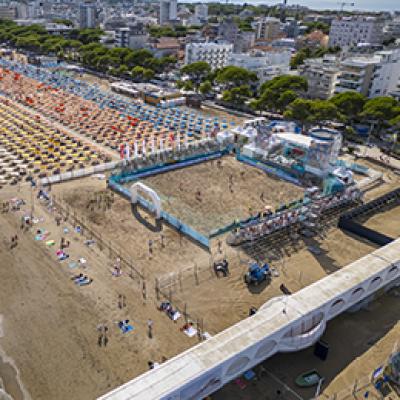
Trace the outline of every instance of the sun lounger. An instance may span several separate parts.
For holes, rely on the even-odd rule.
[[[203,332],[202,336],[204,340],[210,339],[212,336],[211,334],[207,332]]]
[[[181,316],[181,313],[178,311],[174,311],[176,312],[172,313],[169,315],[170,317],[173,321],[177,321]]]
[[[183,332],[189,337],[192,337],[196,335],[197,333],[197,329],[196,329],[192,326],[188,327],[190,328],[184,330]]]
[[[93,279],[87,278],[83,280],[81,280],[75,283],[79,286],[85,286],[91,284],[93,281]]]

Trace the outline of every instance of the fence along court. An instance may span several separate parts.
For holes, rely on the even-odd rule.
[[[53,195],[52,198],[52,202],[54,206],[65,221],[69,221],[74,227],[78,226],[81,228],[80,233],[88,239],[93,239],[101,251],[108,251],[110,259],[114,259],[119,258],[121,261],[121,266],[126,268],[129,272],[129,277],[133,280],[138,283],[139,286],[146,286],[145,278],[142,272],[134,266],[133,260],[120,249],[118,249],[109,241],[104,240],[101,234],[94,229],[83,216],[77,213],[76,209],[72,209],[60,199]]]

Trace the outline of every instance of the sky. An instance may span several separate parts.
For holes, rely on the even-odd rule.
[[[348,3],[354,1],[355,5],[354,7],[345,7],[344,9],[349,11],[354,10],[381,11],[393,11],[397,10],[400,11],[400,0],[347,0]],[[340,9],[339,0],[288,0],[288,4],[298,4],[315,9]],[[260,4],[273,5],[279,3],[279,0],[229,0],[229,3],[234,3],[236,4],[245,2],[249,4]],[[212,1],[219,1],[217,0],[205,0],[205,2]],[[198,0],[191,0],[191,2],[198,2]],[[226,0],[218,0],[223,2]]]

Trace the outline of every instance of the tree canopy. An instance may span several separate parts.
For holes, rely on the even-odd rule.
[[[357,92],[351,91],[335,94],[330,100],[338,109],[341,114],[347,119],[347,122],[352,123],[362,111],[367,98],[363,95]]]
[[[316,30],[320,30],[321,31],[325,34],[329,34],[330,26],[330,25],[323,22],[317,21],[315,22],[306,22],[305,25],[307,28],[306,33],[310,33]]]
[[[100,29],[73,29],[69,31],[66,37],[48,34],[46,30],[40,25],[18,26],[15,22],[6,20],[0,20],[0,40],[5,40],[10,42],[16,46],[22,48],[42,54],[56,54],[60,57],[68,57],[68,59],[79,61],[86,66],[100,71],[117,75],[127,75],[132,72],[135,67],[142,67],[140,74],[137,68],[135,78],[146,81],[154,78],[155,74],[167,71],[177,63],[176,57],[169,56],[157,58],[148,50],[144,49],[134,50],[127,48],[116,47],[111,49],[98,42],[103,33]],[[65,23],[64,19],[55,22]]]
[[[308,122],[310,122],[312,118],[312,101],[305,99],[299,98],[291,102],[284,113],[284,117],[290,119],[294,120],[299,122],[302,126]]]
[[[181,68],[181,75],[188,75],[189,79],[193,84],[196,89],[200,89],[199,88],[201,84],[209,74],[211,71],[210,65],[206,62],[202,61],[198,61],[190,64],[188,64]]]
[[[216,82],[223,85],[227,89],[238,87],[245,85],[249,85],[253,83],[257,82],[258,79],[256,74],[244,68],[239,67],[235,66],[227,66],[218,71],[216,78]]]
[[[287,105],[289,104],[302,93],[306,91],[308,87],[307,81],[304,77],[289,75],[282,75],[262,84],[259,91],[260,95],[252,104],[252,107],[257,110],[261,110],[284,111]]]

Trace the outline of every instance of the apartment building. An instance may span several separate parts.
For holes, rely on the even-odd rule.
[[[271,17],[267,17],[257,21],[256,27],[256,39],[267,40],[271,41],[278,38],[282,36],[281,28],[281,24],[279,19]]]
[[[370,98],[381,96],[386,96],[397,90],[400,77],[400,49],[392,49],[394,50],[378,51],[371,56],[357,57],[351,57],[342,61],[340,65],[340,70],[335,87],[335,93],[351,90],[361,93]]]
[[[79,24],[80,28],[84,29],[87,28],[94,28],[96,27],[98,23],[97,18],[97,8],[95,3],[89,1],[84,3],[80,4],[79,9]]]
[[[159,7],[159,21],[160,25],[169,24],[167,23],[173,22],[177,20],[177,0],[160,0]]]
[[[332,21],[329,34],[329,46],[332,47],[338,46],[342,48],[355,46],[360,43],[366,43],[377,44],[382,43],[383,37],[383,29],[384,25],[383,21],[377,18],[373,17],[355,16],[357,17],[341,17]]]
[[[208,63],[212,69],[221,68],[228,65],[228,59],[229,55],[233,53],[233,44],[224,44],[207,42],[205,43],[191,43],[186,45],[185,52],[185,64],[190,64],[194,62],[200,61],[204,61]]]
[[[272,79],[277,76],[289,73],[290,67],[291,52],[287,50],[281,51],[254,51],[249,54],[241,53],[233,53],[228,56],[228,65],[238,66],[254,72],[257,74],[259,80],[259,84],[261,84],[268,80]]]
[[[327,55],[322,58],[306,59],[303,65],[299,66],[298,70],[300,75],[307,79],[308,83],[308,89],[307,94],[309,98],[323,99],[326,100],[334,95],[336,81],[340,71],[339,66],[339,59],[333,55]]]

